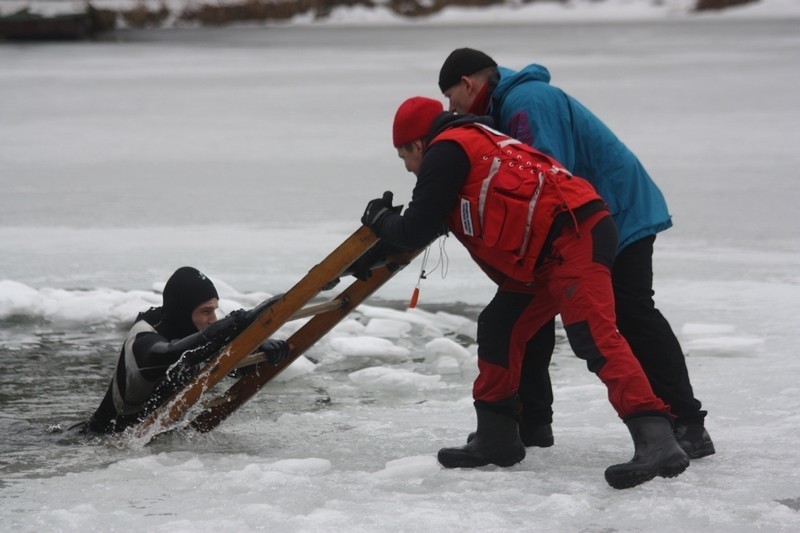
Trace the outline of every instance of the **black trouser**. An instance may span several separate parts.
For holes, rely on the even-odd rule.
[[[672,412],[679,420],[687,422],[701,421],[707,413],[701,409],[701,402],[694,397],[682,349],[669,324],[654,304],[652,258],[655,235],[636,241],[625,248],[617,255],[612,272],[612,278],[618,329],[626,339],[648,378],[655,393],[670,406]],[[523,362],[519,394],[522,404],[522,418],[532,424],[537,425],[551,423],[553,395],[548,368],[555,343],[555,327],[552,321],[539,330],[528,344]]]

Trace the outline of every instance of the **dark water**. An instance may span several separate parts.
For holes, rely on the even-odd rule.
[[[0,467],[6,480],[20,476],[45,476],[68,471],[73,467],[86,468],[87,451],[71,446],[77,441],[65,437],[56,429],[78,421],[96,407],[104,386],[110,378],[122,333],[121,331],[98,331],[94,329],[56,330],[46,324],[34,324],[19,320],[0,321],[0,360],[2,367],[0,374],[0,433]]]
[[[121,452],[128,454],[133,450],[127,437],[88,437],[66,431],[70,426],[86,419],[97,408],[112,375],[129,324],[84,327],[78,326],[56,327],[46,322],[18,317],[0,321],[0,432],[0,487],[13,479],[43,477],[100,467],[118,460]],[[330,393],[323,388],[314,388],[305,383],[300,385],[270,386],[267,400],[260,405],[259,411],[264,415],[324,409],[331,403]],[[232,443],[224,438],[205,438],[201,444],[192,441],[199,436],[189,431],[161,438],[151,448],[181,449],[230,450]],[[475,319],[481,307],[467,304],[431,304],[424,309],[429,312],[443,311]],[[406,302],[375,300],[371,304],[399,310],[405,308]],[[346,381],[347,369],[329,368],[328,373],[337,382]],[[230,386],[232,381],[225,380],[219,387]],[[325,354],[315,354],[319,360]]]

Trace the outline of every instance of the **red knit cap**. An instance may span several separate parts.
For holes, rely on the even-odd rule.
[[[444,111],[443,104],[439,101],[430,98],[417,96],[408,99],[401,104],[396,113],[393,125],[393,143],[396,148],[409,144],[415,140],[426,137],[435,119]]]

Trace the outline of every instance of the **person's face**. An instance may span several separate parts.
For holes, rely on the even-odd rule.
[[[417,140],[408,145],[398,148],[398,155],[404,162],[406,170],[417,175],[421,164],[424,144],[421,140]]]
[[[207,326],[217,321],[216,311],[218,307],[218,298],[212,298],[202,303],[196,307],[192,313],[191,320],[199,332]]]
[[[471,108],[474,101],[478,93],[476,82],[470,78],[465,76],[459,82],[448,89],[442,94],[448,99],[449,105],[449,111],[460,114],[467,114]]]

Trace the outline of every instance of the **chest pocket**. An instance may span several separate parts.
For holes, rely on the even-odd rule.
[[[544,175],[535,168],[522,165],[519,161],[509,158],[494,157],[487,177],[482,181],[476,200],[476,208],[481,232],[475,236],[480,238],[485,246],[523,256],[530,241],[534,210],[544,184]]]

